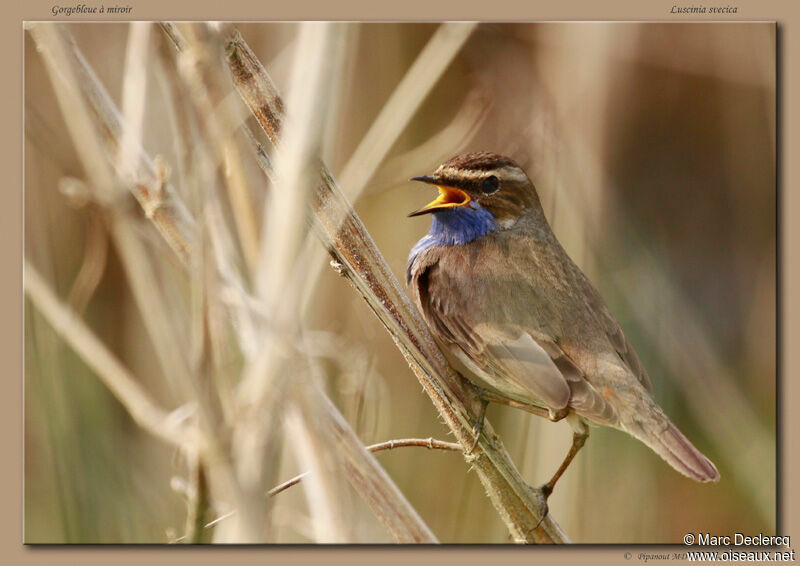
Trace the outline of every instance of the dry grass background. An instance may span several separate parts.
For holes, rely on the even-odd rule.
[[[296,154],[321,154],[397,276],[402,277],[409,248],[427,231],[427,220],[404,217],[432,195],[406,181],[460,151],[486,149],[511,155],[529,171],[558,237],[604,295],[653,377],[657,398],[674,421],[719,466],[723,481],[710,487],[685,480],[635,440],[615,431],[597,430],[550,500],[552,512],[574,542],[676,542],[685,532],[774,533],[776,509],[776,188],[775,26],[767,24],[515,24],[453,25],[445,37],[435,24],[349,24],[326,30],[326,40],[302,41],[301,24],[236,24],[290,103],[310,108]],[[226,284],[239,281],[260,306],[289,303],[283,323],[300,327],[305,347],[274,372],[290,385],[313,376],[365,444],[410,437],[451,439],[396,347],[367,306],[332,269],[320,243],[307,237],[298,190],[272,193],[241,133],[226,127],[254,123],[224,74],[206,74],[194,85],[190,66],[177,64],[175,49],[156,25],[72,24],[65,27],[129,123],[142,125],[132,139],[171,168],[170,183],[203,225],[204,268],[188,279],[162,239],[123,190],[100,202],[81,154],[87,150],[71,136],[31,31],[25,32],[25,256],[64,302],[69,304],[161,405],[175,410],[191,399],[148,322],[161,319],[200,393],[220,403],[210,411],[228,417],[262,347],[260,318],[247,344],[247,321],[230,324],[218,311],[243,296]],[[179,539],[186,532],[186,495],[192,496],[195,456],[158,442],[140,429],[89,368],[27,301],[25,315],[25,542],[159,542]],[[286,397],[267,391],[282,430],[267,443],[271,452],[251,465],[259,472],[254,490],[265,490],[311,466],[323,480],[292,488],[254,510],[270,513],[270,542],[392,542],[392,538],[345,480],[324,428],[315,424],[313,395],[282,384]],[[406,498],[441,542],[508,542],[508,531],[459,454],[400,447],[377,457]],[[569,429],[508,408],[490,406],[488,416],[525,479],[535,485],[547,479],[569,446]],[[123,239],[151,261],[162,313],[141,308]],[[302,162],[273,156],[277,170],[303,184]],[[231,517],[202,532],[205,540],[227,540]],[[210,504],[208,521],[228,511],[233,496]],[[219,252],[229,261],[230,273],[209,268]],[[213,35],[196,26],[200,43],[214,49]],[[127,219],[125,238],[115,232],[119,217]],[[213,83],[204,104],[197,88]]]

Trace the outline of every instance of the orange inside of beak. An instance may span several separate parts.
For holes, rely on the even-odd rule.
[[[414,216],[431,212],[438,209],[449,208],[467,205],[471,199],[467,193],[459,189],[452,187],[441,186],[437,185],[439,192],[438,197],[433,201],[417,211],[410,214],[409,216]]]

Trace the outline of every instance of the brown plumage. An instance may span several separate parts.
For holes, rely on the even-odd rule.
[[[535,407],[555,421],[567,415],[576,432],[574,448],[545,490],[546,496],[586,438],[585,422],[620,428],[642,441],[680,472],[696,481],[715,481],[720,477],[714,465],[686,439],[653,400],[651,382],[637,355],[597,291],[560,245],[546,220],[535,189],[525,173],[510,158],[484,151],[457,156],[439,167],[432,176],[415,178],[440,187],[441,197],[415,214],[434,214],[432,232],[416,245],[409,260],[408,282],[422,315],[453,365],[471,381],[498,398]]]

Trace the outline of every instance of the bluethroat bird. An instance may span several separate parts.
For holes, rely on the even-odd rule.
[[[566,418],[573,429],[573,442],[568,454],[550,481],[539,488],[546,499],[588,437],[588,423],[618,428],[639,439],[683,475],[703,483],[720,479],[716,467],[683,435],[654,400],[650,379],[623,331],[592,284],[562,248],[547,221],[534,186],[524,171],[512,160],[496,153],[478,152],[456,156],[438,167],[432,175],[412,178],[439,188],[437,199],[408,216],[432,214],[431,231],[413,247],[408,262],[407,281],[419,310],[452,366],[477,387],[482,403],[476,426],[476,445],[488,401],[514,405],[554,421]]]

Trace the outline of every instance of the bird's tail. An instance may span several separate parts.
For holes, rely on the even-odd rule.
[[[719,473],[714,464],[696,448],[692,444],[669,419],[660,408],[653,404],[644,418],[623,419],[621,425],[624,430],[647,445],[675,469],[684,475],[696,481],[703,482],[711,482],[718,481],[720,477]]]

